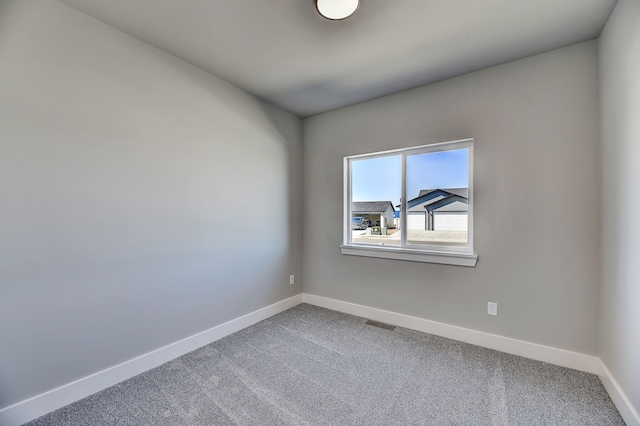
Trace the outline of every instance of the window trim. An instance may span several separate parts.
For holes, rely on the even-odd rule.
[[[340,246],[343,255],[361,256],[464,266],[475,267],[478,257],[473,248],[474,223],[473,208],[473,154],[474,138],[458,140],[364,154],[348,156],[343,158],[343,241]],[[407,240],[407,206],[408,200],[406,196],[407,187],[407,157],[433,152],[438,152],[464,148],[468,150],[468,245],[464,247],[409,244]],[[401,227],[401,247],[360,244],[352,244],[351,218],[352,198],[352,160],[371,159],[386,157],[393,155],[401,155],[401,215],[400,219]]]

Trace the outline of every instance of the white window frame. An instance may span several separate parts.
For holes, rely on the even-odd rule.
[[[431,144],[414,147],[344,157],[344,203],[343,242],[340,247],[343,255],[350,255],[453,265],[475,267],[478,257],[473,248],[474,225],[473,214],[473,150],[474,140],[470,138],[461,140]],[[427,153],[445,151],[468,148],[468,243],[465,247],[450,246],[411,244],[407,242],[407,181],[406,177],[407,157]],[[359,244],[352,244],[351,215],[352,201],[352,162],[356,160],[382,158],[401,154],[402,174],[401,203],[401,218],[400,222],[401,242],[401,247]]]

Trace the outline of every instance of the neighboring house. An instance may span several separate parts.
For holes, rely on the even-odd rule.
[[[352,217],[363,217],[367,219],[372,223],[379,222],[381,227],[390,227],[394,226],[394,216],[395,210],[391,201],[368,201],[366,202],[352,202]]]
[[[447,188],[445,189],[429,189],[420,191],[418,197],[408,201],[407,212],[407,230],[435,230],[468,231],[468,188]]]

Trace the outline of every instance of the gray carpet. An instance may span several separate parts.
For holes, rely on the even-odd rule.
[[[35,420],[30,425],[323,425],[625,425],[597,376],[397,327],[392,331],[365,325],[365,319],[303,304],[138,376]]]

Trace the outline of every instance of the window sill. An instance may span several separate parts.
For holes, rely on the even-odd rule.
[[[371,246],[349,245],[341,245],[341,250],[343,255],[349,255],[369,257],[399,260],[419,262],[443,264],[470,267],[475,267],[477,262],[478,257],[476,254],[468,253],[444,252],[405,249],[405,248],[390,247],[380,248]]]

